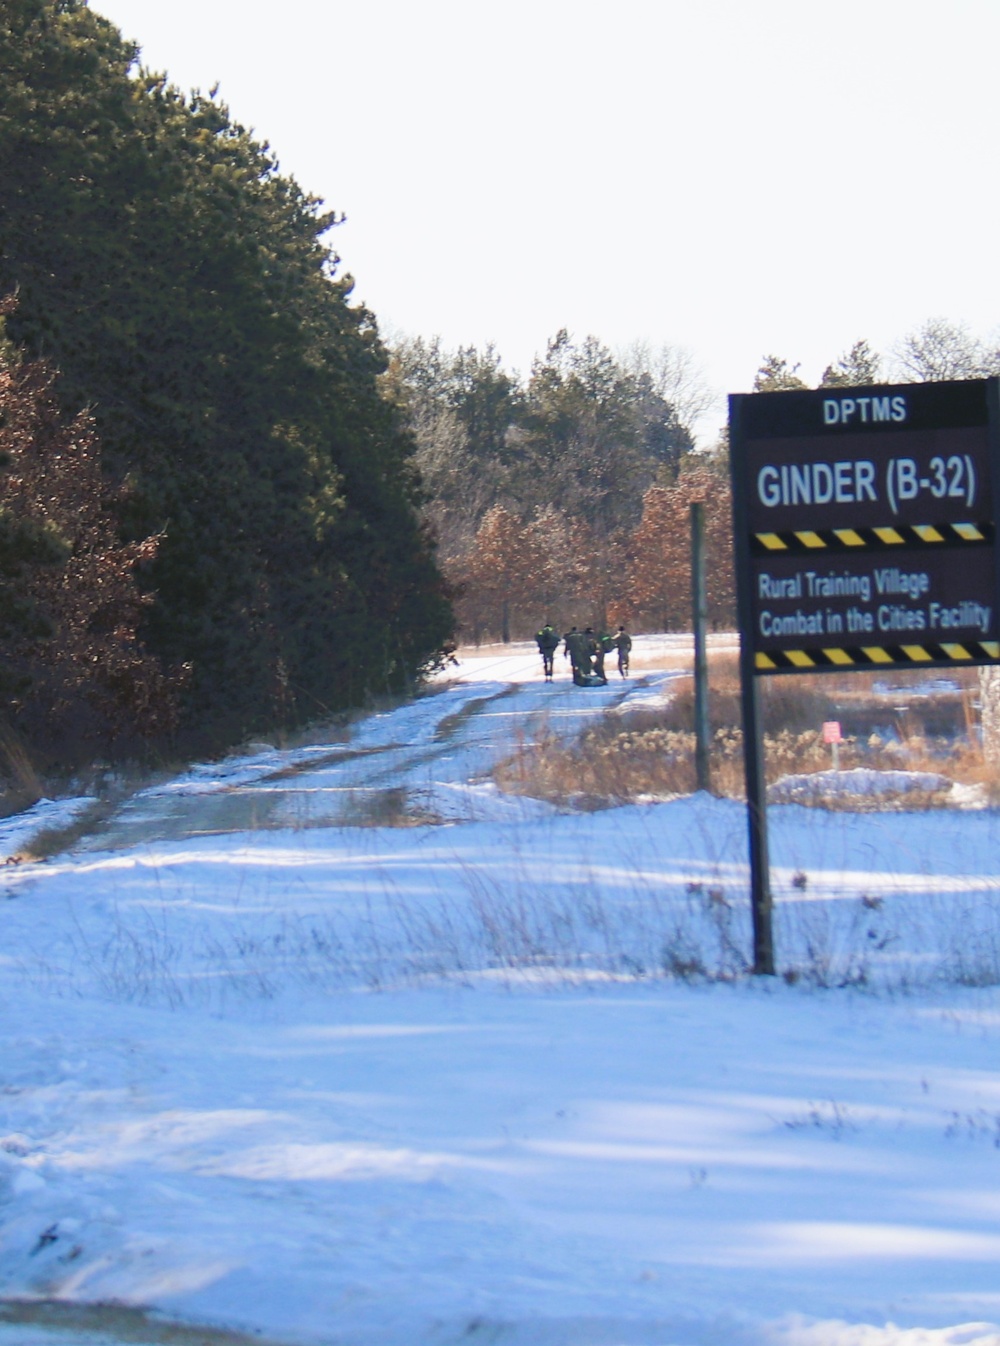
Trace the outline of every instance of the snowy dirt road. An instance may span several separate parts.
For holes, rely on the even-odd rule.
[[[468,783],[487,777],[492,764],[544,728],[571,734],[610,707],[665,695],[672,675],[648,672],[625,682],[615,675],[606,688],[575,689],[564,669],[551,685],[544,682],[537,653],[524,650],[516,654],[474,653],[436,682],[437,696],[361,722],[338,743],[322,742],[293,752],[265,751],[243,758],[221,773],[213,766],[140,793],[86,843],[90,849],[118,848],[159,839],[274,828],[364,825],[381,819],[433,817],[435,805],[445,804],[454,819],[476,816],[476,795],[467,793]]]
[[[536,655],[524,650],[469,658],[434,695],[358,722],[338,740],[199,766],[132,799],[97,837],[46,863],[5,870],[0,972],[4,1041],[0,1121],[0,1345],[270,1341],[302,1346],[434,1346],[481,1341],[503,1346],[1000,1346],[1000,1055],[998,821],[994,812],[836,815],[789,806],[771,811],[779,959],[789,981],[747,979],[745,820],[739,804],[703,797],[582,813],[500,794],[488,778],[491,762],[548,725],[569,731],[609,707],[669,695],[671,675],[646,665],[636,679],[594,691],[541,683]]]

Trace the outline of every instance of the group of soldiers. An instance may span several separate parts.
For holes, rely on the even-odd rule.
[[[560,638],[549,622],[534,637],[542,657],[545,680],[550,682],[554,676],[554,657],[561,640],[564,646],[564,658],[570,659],[574,684],[581,686],[606,685],[605,660],[608,654],[617,651],[618,671],[623,678],[628,675],[630,651],[633,642],[623,626],[619,626],[616,636],[606,633],[598,635],[589,625],[583,632],[574,626]]]

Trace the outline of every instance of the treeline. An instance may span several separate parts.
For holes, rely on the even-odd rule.
[[[845,353],[826,367],[817,387],[858,386],[882,383],[929,382],[983,378],[1000,374],[1000,347],[972,333],[965,325],[937,317],[928,320],[897,341],[887,357],[874,350],[867,340],[859,340]],[[773,354],[764,357],[754,379],[753,390],[759,392],[805,389],[809,386],[799,375],[799,365]]]
[[[578,343],[561,330],[524,380],[506,370],[495,347],[445,350],[438,339],[409,338],[395,342],[384,383],[388,394],[401,408],[418,443],[416,458],[425,486],[424,514],[439,540],[441,563],[454,592],[462,639],[472,641],[526,638],[548,619],[562,629],[575,622],[608,628],[621,620],[638,630],[688,629],[690,622],[690,505],[698,500],[705,505],[709,617],[716,628],[735,624],[729,477],[725,430],[711,449],[696,449],[692,429],[715,402],[684,349],[637,346],[617,356],[593,336]],[[1000,351],[958,325],[937,317],[904,337],[886,359],[862,339],[824,369],[819,387],[980,377],[1000,371]],[[752,382],[756,393],[804,389],[798,366],[779,356],[766,355]]]
[[[599,340],[558,333],[524,379],[506,371],[494,348],[445,351],[437,340],[401,340],[388,353],[326,238],[339,219],[300,188],[214,94],[184,94],[138,64],[138,51],[82,0],[0,0],[0,753],[12,732],[45,764],[142,750],[207,751],[409,686],[456,630],[469,640],[529,636],[544,621],[667,630],[689,625],[688,518],[693,500],[707,506],[710,619],[719,627],[734,621],[726,444],[696,450],[692,428],[713,402],[687,357],[675,348],[611,353]],[[901,347],[903,378],[967,377],[996,370],[1000,359],[962,329],[932,322]],[[881,363],[862,341],[824,373],[825,383],[877,382]],[[805,386],[785,359],[768,356],[757,375],[757,390]]]
[[[454,590],[463,640],[524,638],[549,619],[558,626],[625,622],[646,629],[676,629],[690,624],[688,511],[692,500],[705,501],[710,562],[710,616],[716,625],[734,621],[728,469],[724,452],[696,452],[691,426],[714,401],[685,352],[669,347],[654,351],[640,345],[617,357],[594,336],[577,342],[560,330],[524,381],[506,371],[495,348],[444,350],[439,341],[416,338],[396,343],[385,380],[388,393],[404,411],[418,443],[417,459],[426,491],[425,513],[439,541],[442,566]]]
[[[379,389],[388,362],[371,313],[349,302],[351,288],[324,236],[338,220],[280,170],[276,158],[211,95],[183,95],[162,76],[139,68],[137,49],[81,0],[3,0],[0,4],[0,296],[11,296],[0,360],[0,628],[0,682],[12,726],[67,752],[75,739],[93,753],[144,741],[203,749],[359,702],[367,691],[404,688],[452,632],[452,614],[429,536],[418,517],[419,490],[411,437],[397,408]],[[85,571],[97,588],[71,620],[58,590],[86,587]],[[59,507],[46,511],[42,498],[60,472]],[[29,452],[23,430],[33,417],[44,429]],[[68,671],[88,660],[96,674],[87,686]],[[31,502],[32,471],[42,494]]]

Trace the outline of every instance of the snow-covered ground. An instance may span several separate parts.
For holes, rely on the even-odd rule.
[[[170,1337],[163,1318],[219,1328],[217,1340],[367,1346],[992,1346],[1000,1344],[1000,832],[996,812],[830,813],[788,805],[770,810],[780,979],[749,980],[743,807],[707,797],[581,813],[499,794],[487,778],[492,761],[551,727],[571,732],[601,710],[668,695],[671,677],[640,644],[637,677],[574,690],[560,665],[549,687],[531,650],[481,651],[447,672],[433,696],[361,721],[339,740],[203,766],[136,796],[98,836],[43,864],[7,866],[1,878],[0,1295],[40,1306],[0,1307],[0,1345],[210,1339],[203,1331]],[[18,849],[32,818],[0,830],[3,854]],[[114,1305],[75,1319],[72,1304]],[[127,1306],[153,1310],[145,1326]]]

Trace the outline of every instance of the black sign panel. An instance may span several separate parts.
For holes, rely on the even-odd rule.
[[[915,523],[992,519],[987,426],[945,431],[917,431],[893,437],[869,433],[818,441],[804,437],[747,442],[747,463],[750,473],[750,525],[755,532],[783,531],[800,527],[806,518],[812,528],[880,526],[903,520]]]
[[[748,395],[731,397],[731,448],[741,632],[753,649],[755,672],[1000,662],[1000,627],[994,505],[1000,423],[998,380],[985,380]]]

